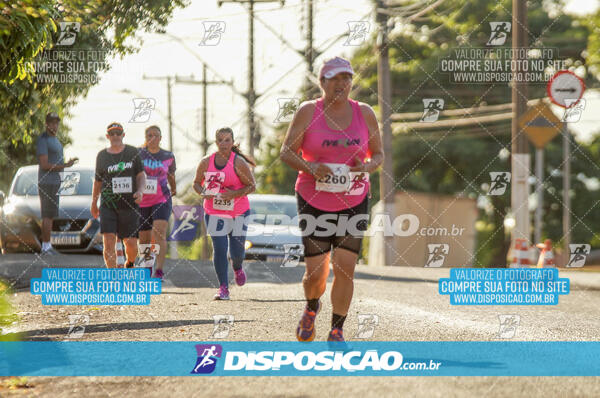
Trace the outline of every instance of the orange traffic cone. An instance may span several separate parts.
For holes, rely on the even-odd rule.
[[[544,243],[537,244],[536,247],[542,249],[537,265],[537,268],[556,268],[555,260],[552,248],[552,243],[550,239],[546,239]]]
[[[510,265],[510,268],[515,268],[530,267],[530,259],[528,245],[527,240],[518,238],[515,241],[515,246],[513,252],[513,259]]]

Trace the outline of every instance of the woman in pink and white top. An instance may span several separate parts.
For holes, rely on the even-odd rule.
[[[376,170],[383,162],[383,153],[377,120],[374,112],[369,105],[352,100],[349,96],[354,72],[349,61],[336,57],[325,61],[320,71],[320,84],[323,94],[319,99],[305,102],[299,107],[285,137],[280,156],[281,160],[299,172],[295,187],[298,205],[306,265],[303,283],[307,304],[295,334],[299,341],[312,341],[315,336],[314,322],[321,305],[320,298],[325,292],[330,260],[333,266],[334,277],[331,295],[333,314],[328,341],[344,344],[342,328],[352,299],[354,271],[368,219],[368,174]],[[326,214],[328,224],[337,224],[338,219],[349,220],[347,230],[340,234],[339,227],[330,232],[332,228],[324,228],[317,222],[308,223]]]
[[[238,145],[234,145],[234,136],[231,128],[225,127],[216,131],[216,143],[218,147],[218,151],[204,158],[198,166],[193,186],[195,191],[204,197],[203,204],[208,232],[211,236],[213,247],[213,260],[220,286],[214,297],[215,300],[229,300],[228,279],[228,264],[227,251],[229,251],[234,271],[236,284],[242,286],[246,281],[246,276],[242,265],[245,255],[245,245],[247,225],[244,221],[246,216],[250,213],[247,195],[255,190],[255,181],[249,165],[255,166],[255,163],[240,151]]]

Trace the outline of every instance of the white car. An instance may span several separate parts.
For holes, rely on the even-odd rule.
[[[286,247],[300,254],[300,260],[304,259],[301,235],[297,221],[297,206],[296,197],[289,195],[253,194],[248,196],[250,204],[250,214],[254,216],[248,226],[248,234],[246,240],[246,259],[252,259],[270,262],[281,262],[285,256]]]

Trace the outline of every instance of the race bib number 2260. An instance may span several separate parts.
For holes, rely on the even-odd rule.
[[[346,164],[342,164],[324,163],[332,170],[333,174],[328,174],[322,178],[316,181],[315,189],[318,191],[335,192],[346,192],[349,180],[349,168]]]

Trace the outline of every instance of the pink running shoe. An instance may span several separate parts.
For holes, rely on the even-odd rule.
[[[162,269],[159,269],[155,270],[153,278],[159,278],[162,282],[164,278],[164,273]]]
[[[234,271],[235,277],[235,281],[238,286],[243,286],[246,282],[246,274],[242,267],[238,270],[236,270]]]
[[[224,285],[222,285],[214,296],[214,300],[228,300],[230,299],[228,287]]]

